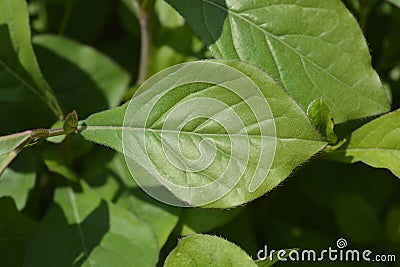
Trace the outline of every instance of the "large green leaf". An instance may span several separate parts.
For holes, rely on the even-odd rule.
[[[76,110],[80,117],[86,117],[95,112],[117,106],[120,102],[124,93],[128,86],[130,78],[128,74],[119,66],[107,57],[94,49],[71,40],[57,36],[47,35],[38,35],[33,40],[35,50],[38,56],[39,62],[49,82],[52,86],[58,98],[67,111]]]
[[[185,267],[189,266],[204,267],[212,266],[217,267],[238,266],[247,267],[256,267],[257,265],[243,250],[234,244],[224,239],[214,236],[197,234],[179,240],[177,246],[169,255],[164,263],[164,267]]]
[[[0,197],[0,248],[1,262],[2,266],[21,266],[24,253],[33,232],[34,226],[34,222],[30,219],[26,217],[18,211],[12,199],[7,197]]]
[[[3,173],[0,177],[0,197],[5,196],[12,197],[18,209],[21,210],[25,207],[29,195],[35,184],[36,176],[36,166],[35,157],[31,151],[24,151],[9,167],[5,169]]]
[[[398,177],[400,177],[400,110],[384,115],[370,122],[354,131],[348,139],[349,139],[348,143],[336,151],[324,154],[327,158],[339,161],[352,163],[360,161],[377,168],[387,168]]]
[[[371,66],[371,60],[366,42],[356,21],[340,0],[323,1],[303,0],[272,0],[266,1],[226,0],[196,0],[190,1],[166,0],[180,12],[208,46],[216,58],[237,59],[250,62],[263,69],[282,85],[300,104],[305,110],[313,100],[322,96],[330,110],[336,123],[383,113],[389,110],[389,104],[378,76]]]
[[[148,89],[134,97],[130,103],[116,109],[92,115],[83,122],[79,132],[87,139],[125,153],[128,165],[137,182],[152,196],[175,205],[182,204],[162,188],[158,179],[167,179],[166,183],[175,183],[186,188],[182,191],[169,189],[180,198],[192,205],[215,207],[232,207],[252,200],[264,194],[276,186],[288,176],[294,168],[302,164],[326,145],[311,125],[309,120],[296,102],[265,73],[249,64],[237,61],[202,61],[175,66],[156,75],[144,85]],[[215,153],[212,164],[201,171],[193,172],[193,169],[182,170],[182,166],[175,167],[182,160],[196,168],[205,162],[193,161],[201,155],[206,161],[211,159]],[[226,184],[214,190],[201,191],[204,184]],[[205,203],[204,198],[208,200],[214,197],[215,203]],[[176,137],[180,137],[179,144],[173,144]],[[143,146],[139,143],[145,138],[147,143]],[[154,171],[162,173],[163,177],[158,176]],[[185,195],[187,188],[190,195]],[[221,192],[226,194],[219,198]],[[201,190],[196,192],[195,187]]]
[[[0,0],[0,38],[1,42],[0,51],[0,73],[1,77],[0,90],[1,106],[11,106],[7,113],[12,117],[17,115],[10,112],[10,110],[18,108],[12,106],[13,102],[21,103],[19,113],[23,113],[24,110],[32,109],[37,111],[36,115],[42,115],[49,111],[41,106],[48,106],[58,117],[62,117],[62,112],[53,92],[42,75],[32,48],[30,38],[29,17],[25,0]],[[27,103],[33,103],[33,107],[29,108],[23,105]],[[29,97],[39,100],[39,102],[29,101]]]
[[[35,230],[33,238],[28,247],[24,260],[24,266],[131,266],[152,267],[157,263],[158,251],[157,242],[150,228],[127,211],[103,200],[88,186],[83,183],[81,187],[74,190],[69,187],[57,189],[55,196],[55,203],[44,219]]]

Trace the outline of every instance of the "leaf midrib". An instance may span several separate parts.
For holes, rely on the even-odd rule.
[[[244,160],[237,157],[232,154],[229,154],[217,146],[216,145],[216,149],[220,152],[225,155],[229,158],[235,159],[237,162],[242,161]],[[180,159],[180,155],[177,154],[174,149],[170,147],[171,146],[167,144],[166,146],[169,151],[174,154],[181,163],[187,167],[189,167],[181,160]],[[216,181],[211,176],[202,171],[200,174],[201,175],[208,177],[210,181]],[[259,165],[259,161],[255,164],[248,160],[246,165],[258,167]],[[189,182],[188,173],[188,172],[185,172],[185,174]],[[162,141],[159,137],[155,137],[158,138],[162,143]],[[259,168],[263,169],[262,167]],[[189,184],[189,183],[190,182],[186,183]],[[274,150],[275,152],[275,149]],[[244,175],[244,172],[243,173]]]
[[[315,139],[297,138],[286,138],[274,136],[259,135],[249,134],[229,134],[207,133],[198,133],[185,131],[169,130],[162,130],[146,128],[133,127],[115,126],[82,126],[77,130],[80,132],[88,131],[105,130],[109,130],[116,131],[114,130],[129,131],[146,131],[158,133],[166,132],[179,134],[183,134],[203,136],[222,136],[227,137],[231,136],[246,137],[264,137],[275,138],[281,140],[300,140],[325,143],[324,141]]]

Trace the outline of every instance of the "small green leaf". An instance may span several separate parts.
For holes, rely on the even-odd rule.
[[[214,236],[197,234],[180,239],[177,246],[168,256],[164,264],[164,267],[185,267],[189,266],[204,267],[212,266],[217,267],[237,266],[246,267],[256,267],[257,265],[243,250],[234,244],[224,239]]]
[[[76,111],[74,110],[73,112],[69,113],[66,117],[64,122],[63,127],[64,132],[69,133],[75,132],[77,130],[78,124],[78,116]]]
[[[286,89],[295,100],[305,109],[317,98],[322,97],[329,108],[336,123],[342,123],[346,121],[375,115],[389,111],[390,107],[377,73],[372,69],[368,46],[358,23],[340,0],[320,1],[300,0],[302,1],[284,0],[249,1],[245,0],[226,1],[214,0],[195,0],[189,1],[167,0],[188,22],[207,45],[217,59],[237,59],[251,63],[267,72]],[[194,13],[193,10],[202,10]]]
[[[83,122],[80,131],[81,135],[88,140],[107,146],[124,153],[129,167],[137,182],[146,190],[157,189],[157,184],[151,184],[157,176],[153,176],[153,167],[170,182],[177,183],[190,191],[190,196],[183,191],[171,191],[192,205],[204,206],[209,196],[219,198],[220,189],[227,193],[206,207],[226,208],[242,204],[259,197],[278,185],[282,181],[297,167],[327,145],[314,129],[307,117],[295,101],[266,74],[253,66],[240,61],[201,61],[175,66],[158,74],[145,83],[148,89],[136,94],[132,101],[116,109],[92,115]],[[216,149],[215,159],[210,166],[199,172],[186,171],[170,162],[172,154],[178,155],[177,161],[182,160],[196,164],[193,160],[201,154],[210,158]],[[229,192],[229,186],[223,186],[215,191],[211,190],[204,194],[191,188],[203,183],[208,184],[210,180],[219,183],[236,184]],[[232,175],[224,175],[225,169],[230,170],[230,162],[243,170],[243,176],[238,168]],[[252,192],[255,172],[261,184]],[[202,150],[201,146],[208,145],[210,141],[217,145],[217,149],[210,148]],[[172,201],[176,205],[183,205],[172,196],[167,202]],[[203,116],[188,123],[186,118]],[[179,136],[179,145],[170,144]],[[137,144],[145,137],[147,145]],[[227,133],[225,129],[232,129],[236,134]],[[210,82],[202,82],[204,79],[215,79]],[[249,159],[244,155],[250,151]],[[240,94],[250,94],[246,98]],[[164,127],[170,121],[172,125]],[[163,151],[168,145],[168,152]],[[273,157],[266,159],[267,154]],[[259,150],[262,146],[267,150]],[[227,181],[220,181],[221,177]],[[165,136],[164,142],[160,141]]]
[[[328,145],[325,150],[327,152],[332,152],[337,150],[343,146],[347,141],[347,139],[342,139],[342,140],[337,143],[338,144],[332,145]]]
[[[57,266],[61,267],[74,266],[132,266],[151,267],[155,266],[158,256],[157,242],[150,228],[133,215],[121,208],[103,200],[90,188],[86,184],[82,183],[81,187],[74,190],[68,187],[58,188],[55,193],[55,202],[44,219],[35,230],[34,235],[27,249],[24,260],[24,266],[34,267],[39,266]],[[50,251],[52,256],[42,257]]]
[[[307,114],[311,121],[319,132],[330,141],[331,144],[337,144],[337,137],[334,131],[334,125],[329,108],[326,105],[322,100],[322,97],[314,100],[308,107],[307,110]]]
[[[33,97],[39,97],[54,113],[60,119],[63,115],[60,106],[53,92],[44,78],[38,65],[31,43],[31,37],[29,25],[29,16],[26,1],[20,0],[15,0],[11,1],[5,0],[0,0],[0,28],[0,39],[2,43],[0,50],[0,73],[6,76],[2,76],[3,83],[0,83],[0,93],[4,94],[8,93],[14,97],[13,93],[8,91],[12,90],[15,92],[31,94],[33,93]],[[35,105],[40,107],[41,103],[35,103]],[[11,79],[14,82],[10,83]]]
[[[351,163],[361,161],[376,168],[387,168],[400,179],[400,166],[399,162],[400,156],[400,109],[394,112],[386,114],[366,124],[353,132],[350,137],[347,138],[349,141],[337,150],[330,153],[326,153],[324,157],[334,160]]]
[[[0,249],[2,257],[1,258],[2,266],[22,266],[22,262],[26,247],[32,235],[35,223],[32,220],[18,211],[12,199],[7,197],[0,197]]]

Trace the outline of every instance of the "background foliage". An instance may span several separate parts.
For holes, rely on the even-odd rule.
[[[218,251],[223,255],[219,266],[228,266],[230,258],[253,267],[257,251],[267,245],[271,248],[326,248],[334,245],[338,238],[345,237],[353,248],[370,249],[377,253],[397,255],[397,263],[371,263],[366,266],[400,266],[400,183],[393,173],[399,175],[399,160],[385,161],[394,173],[384,169],[376,169],[359,162],[351,165],[319,158],[301,166],[283,183],[265,196],[246,205],[226,210],[182,209],[161,204],[141,191],[131,178],[120,154],[85,141],[80,135],[74,134],[66,137],[61,144],[57,138],[23,150],[5,170],[0,179],[0,266],[78,266],[82,265],[125,266],[176,266],[177,262],[185,266],[185,259],[174,259],[180,249],[194,253],[201,251],[198,266],[207,266],[207,257]],[[140,69],[141,47],[141,26],[144,11],[152,37],[146,77],[174,64],[212,57],[210,53],[185,20],[164,1],[156,0],[154,8],[150,0],[139,9],[129,0],[29,0],[25,9],[23,1],[0,1],[0,57],[24,82],[11,75],[0,76],[0,134],[4,135],[36,128],[62,127],[57,99],[66,113],[75,109],[81,119],[99,111],[113,108],[130,99],[142,78]],[[372,65],[377,71],[391,100],[393,110],[400,108],[400,5],[399,1],[357,0],[343,1],[356,18],[367,40],[372,56]],[[337,125],[334,130],[340,140],[355,128],[360,136],[369,133],[370,129],[358,128],[372,119],[368,118]],[[28,132],[6,143],[15,149],[27,140]],[[241,247],[248,255],[224,240],[194,233],[209,234],[223,237]],[[363,264],[323,262],[324,266],[363,266]],[[279,263],[278,266],[312,266],[311,263]],[[361,140],[352,137],[352,142],[342,149],[360,146]],[[11,3],[15,17],[7,18],[6,3]],[[325,158],[342,158],[344,152],[339,149]],[[382,167],[380,161],[363,158],[371,166]],[[6,28],[4,22],[8,19],[13,21],[14,29]],[[0,157],[0,164],[17,155],[7,154],[7,158]],[[307,106],[311,99],[302,99],[299,104]],[[333,113],[339,122],[349,119]],[[217,247],[202,247],[207,242]],[[14,42],[22,40],[17,49]],[[361,118],[363,114],[357,114],[352,118]],[[31,88],[45,88],[43,92]],[[177,242],[179,237],[191,235]],[[167,255],[177,246],[167,260]],[[375,129],[380,125],[369,125]]]

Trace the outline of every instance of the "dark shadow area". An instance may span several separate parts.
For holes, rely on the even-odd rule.
[[[106,183],[116,183],[117,185],[109,196],[111,201],[115,203],[122,197],[131,196],[135,198],[136,200],[161,209],[173,215],[178,215],[180,212],[180,208],[165,204],[151,197],[141,188],[137,186],[126,165],[122,166],[118,166],[118,174],[115,169],[117,164],[111,162],[117,153],[108,149],[99,147],[93,147],[95,148],[91,151],[96,150],[96,158],[87,159],[86,165],[87,169],[82,176],[87,183],[94,189],[97,189],[101,191],[101,187],[113,188]],[[125,164],[125,161],[120,164]]]
[[[154,45],[159,47],[165,45],[170,47],[176,52],[188,56],[193,56],[193,52],[195,56],[201,58],[205,58],[205,53],[207,50],[205,46],[198,51],[193,51],[194,43],[194,38],[191,37],[197,35],[193,31],[188,24],[186,24],[180,27],[172,29],[168,28],[164,28],[160,25],[158,25],[158,29],[153,37],[153,41]],[[178,42],[175,40],[182,40]]]
[[[26,150],[22,150],[18,155],[11,163],[8,167],[9,168],[18,173],[24,174],[29,173],[36,173],[37,165],[37,163],[35,159],[35,154],[31,151],[28,149]]]
[[[111,58],[127,71],[131,77],[131,81],[135,82],[137,78],[138,67],[139,65],[140,40],[130,36],[118,38],[105,40],[98,44],[97,48],[103,53],[104,53]]]
[[[53,266],[62,267],[81,266],[84,261],[89,257],[95,247],[99,245],[104,235],[108,232],[110,227],[109,222],[109,210],[106,202],[103,199],[100,204],[79,224],[69,224],[61,206],[55,203],[43,221],[37,228],[27,250],[24,262],[26,266]]]
[[[393,1],[372,1],[367,3],[368,12],[358,15],[360,21],[361,15],[365,15],[365,36],[369,45],[372,57],[372,65],[378,72],[385,86],[389,86],[388,91],[391,92],[392,98],[392,110],[400,109],[400,52],[399,48],[400,44],[400,37],[399,33],[400,27],[399,12],[399,8],[393,4]]]
[[[43,73],[54,92],[58,100],[62,105],[64,112],[69,112],[73,110],[77,111],[79,118],[85,118],[91,114],[108,108],[108,104],[106,98],[103,93],[93,80],[82,70],[77,66],[44,47],[35,44],[34,48],[41,68]],[[99,66],[100,69],[103,66]]]
[[[228,9],[225,0],[215,0],[204,2],[206,1],[200,0],[185,1],[177,0],[166,0],[172,6],[186,19],[193,29],[201,38],[207,47],[213,44],[218,40],[222,33],[224,22],[228,15],[226,10]],[[201,10],[204,12],[193,12],[193,10]]]
[[[93,43],[101,35],[104,28],[107,24],[110,17],[114,10],[113,4],[117,1],[107,0],[87,0],[85,1],[47,1],[46,6],[48,25],[47,31],[58,35],[61,31],[63,36],[66,36],[87,44]],[[66,13],[69,16],[66,20]]]
[[[27,245],[32,235],[35,225],[33,221],[23,215],[18,211],[13,199],[9,197],[0,197],[0,240],[1,262],[1,266],[22,266],[23,257]]]
[[[357,129],[361,127],[367,123],[377,118],[379,116],[372,116],[372,117],[355,120],[348,121],[344,123],[340,124],[336,124],[334,127],[334,131],[337,136],[338,136],[338,140],[341,140],[345,138],[349,141],[349,135]]]
[[[282,186],[275,189],[266,196],[250,204],[248,208],[251,212],[249,228],[256,233],[250,237],[260,250],[267,244],[269,250],[287,248],[315,249],[317,251],[331,247],[336,250],[336,241],[340,238],[345,238],[348,243],[348,247],[362,251],[366,249],[373,251],[374,255],[379,253],[388,254],[399,251],[399,246],[388,242],[385,230],[385,223],[387,211],[392,207],[399,204],[400,185],[397,178],[392,175],[388,170],[373,168],[361,163],[349,164],[320,160],[316,160],[285,181]],[[330,262],[328,258],[323,262],[295,262],[279,263],[280,266],[374,266],[364,262]],[[224,234],[225,237],[247,248],[246,241],[249,237],[245,234],[239,237],[232,231]],[[240,225],[240,219],[238,218],[229,223],[233,225]],[[390,263],[382,263],[382,266],[395,266]],[[254,258],[257,254],[251,254]]]

